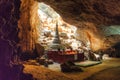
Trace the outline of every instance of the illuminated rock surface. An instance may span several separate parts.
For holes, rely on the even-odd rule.
[[[110,40],[105,34],[110,30],[112,31],[111,27],[110,29],[103,28],[105,27],[108,26],[106,27],[117,25],[118,25],[119,28],[120,21],[119,17],[120,13],[120,7],[119,9],[120,3],[120,1],[116,0],[112,1],[113,0],[102,1],[104,0],[99,1],[91,0],[92,1],[76,0],[65,0],[67,1],[62,0],[56,1],[58,0],[45,0],[47,1],[41,0],[35,0],[37,1],[32,0],[25,1],[23,0],[21,6],[21,18],[19,22],[20,22],[20,33],[19,33],[21,41],[21,45],[23,46],[23,50],[33,50],[34,46],[34,42],[35,44],[39,38],[39,32],[43,29],[37,25],[42,26],[42,21],[37,18],[39,17],[37,11],[39,5],[40,4],[36,1],[42,2],[42,1],[49,5],[61,16],[64,21],[68,23],[77,27],[77,34],[80,34],[76,37],[80,40],[81,40],[86,43],[89,41],[90,42],[90,46],[92,50],[96,50],[103,49],[110,47],[111,44],[112,43],[106,40]],[[52,12],[45,10],[49,8],[45,8],[44,11],[50,15],[48,16],[54,17],[56,16],[51,13]],[[115,43],[119,41],[120,40],[114,41],[113,39],[113,43]],[[110,33],[110,35],[111,35],[115,33]],[[35,27],[36,25],[37,27],[37,28]],[[118,28],[117,28],[118,30],[120,29]],[[23,27],[26,26],[25,28]],[[107,32],[105,31],[108,30]],[[24,32],[23,30],[24,28]],[[33,35],[35,36],[32,36]],[[26,43],[23,43],[24,42]]]
[[[120,7],[120,1],[118,0],[89,0],[91,1],[85,0],[34,0],[21,0],[21,3],[20,0],[1,0],[0,3],[0,51],[0,79],[3,80],[19,80],[20,75],[19,77],[18,75],[19,73],[23,74],[22,71],[22,65],[19,65],[15,66],[17,61],[18,60],[14,59],[16,55],[19,55],[20,50],[25,51],[30,51],[32,54],[35,47],[35,43],[37,43],[37,40],[39,36],[39,31],[42,31],[37,29],[41,27],[34,27],[42,24],[38,18],[38,12],[37,14],[38,6],[37,7],[38,3],[37,1],[42,1],[51,6],[57,12],[58,12],[65,22],[66,22],[79,28],[77,32],[78,32],[78,39],[82,40],[83,42],[90,41],[91,45],[90,45],[93,50],[99,50],[97,49],[107,48],[114,44],[120,40],[119,35],[107,36],[102,32],[101,27],[104,31],[104,26],[108,26],[106,27],[117,25],[117,27],[119,27],[120,23],[120,10],[119,5]],[[109,31],[116,32],[116,28],[115,31],[113,31],[113,27],[112,29],[110,28],[111,30]],[[117,28],[118,33],[118,29],[120,28]]]

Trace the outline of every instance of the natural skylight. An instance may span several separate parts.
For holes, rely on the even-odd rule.
[[[57,22],[58,24],[58,28],[61,42],[63,43],[61,44],[69,45],[75,48],[76,48],[81,45],[80,41],[76,40],[75,36],[77,28],[74,26],[67,23],[63,21],[59,14],[56,12],[49,6],[43,3],[39,3],[39,7],[38,12],[40,20],[42,24],[42,27],[41,25],[42,30],[40,34],[41,34],[38,41],[43,45],[47,45],[51,43],[54,37],[55,31],[55,27]]]

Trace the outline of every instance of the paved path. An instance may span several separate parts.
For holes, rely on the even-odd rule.
[[[120,57],[119,59],[117,58],[109,58],[111,59],[103,60],[102,63],[103,64],[99,64],[94,66],[83,68],[81,68],[85,71],[81,72],[65,73],[63,73],[59,71],[53,71],[49,69],[45,68],[41,66],[29,65],[25,65],[24,73],[25,71],[25,73],[29,73],[33,75],[33,77],[37,78],[39,80],[120,80]],[[56,68],[58,68],[57,66]]]
[[[114,67],[116,68],[112,68],[106,69],[97,73],[86,79],[84,80],[120,80],[120,67]]]
[[[91,66],[91,67],[83,68],[84,72],[81,73],[68,73],[68,74],[65,74],[76,80],[83,80],[97,74],[98,73],[102,71],[107,70],[107,69],[112,69],[112,68],[115,68],[120,66],[120,59],[117,59],[117,58],[110,58],[106,60],[103,60],[103,63],[102,64],[98,64],[99,65]],[[98,79],[98,80],[105,80],[105,79]],[[116,75],[113,75],[114,77],[116,77]],[[109,80],[114,80],[114,79],[109,79]],[[93,79],[93,80],[97,80],[97,79]],[[120,80],[119,78],[118,80]],[[120,72],[120,71],[119,71]],[[101,74],[102,74],[102,73]],[[116,74],[116,73],[115,73]],[[104,75],[104,74],[103,75]],[[120,74],[119,74],[120,75]],[[106,76],[107,77],[107,76]],[[89,80],[89,79],[88,79]],[[91,79],[92,80],[92,79]]]

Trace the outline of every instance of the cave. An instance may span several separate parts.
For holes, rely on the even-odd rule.
[[[107,80],[117,80],[120,78],[119,75],[120,67],[119,69],[120,63],[119,65],[120,59],[120,49],[119,51],[120,45],[120,0],[106,0],[108,1],[102,0],[97,1],[95,0],[88,1],[82,0],[1,0],[0,3],[0,80],[63,80],[101,80],[104,78]],[[65,74],[67,73],[63,71],[68,71],[69,73]],[[63,67],[65,69],[59,69]]]

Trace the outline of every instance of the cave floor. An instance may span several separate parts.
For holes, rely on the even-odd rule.
[[[59,71],[54,71],[49,69],[42,66],[34,65],[29,65],[25,64],[24,67],[25,65],[24,71],[25,73],[29,73],[33,75],[33,77],[34,77],[38,80],[85,80],[83,79],[88,80],[119,80],[120,78],[119,76],[120,72],[120,59],[116,58],[109,58],[104,60],[103,59],[102,64],[100,64],[84,68],[81,68],[85,71],[81,72],[77,72],[67,73],[63,73]]]

